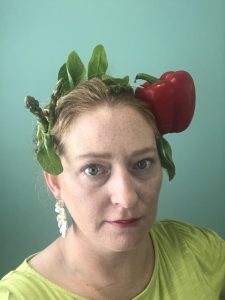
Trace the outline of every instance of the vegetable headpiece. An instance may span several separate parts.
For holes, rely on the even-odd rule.
[[[39,102],[34,98],[30,96],[25,97],[25,102],[26,106],[37,118],[37,134],[36,139],[37,143],[36,152],[37,159],[44,171],[54,175],[60,174],[63,170],[60,158],[56,152],[54,146],[54,136],[51,135],[51,130],[56,122],[55,111],[56,106],[59,98],[67,94],[72,90],[85,81],[94,78],[99,78],[106,84],[108,92],[114,94],[125,92],[134,89],[135,96],[148,104],[155,117],[157,126],[161,135],[157,140],[157,147],[162,166],[166,169],[170,180],[175,176],[175,166],[172,159],[172,153],[170,145],[163,135],[167,133],[180,132],[186,129],[189,125],[193,116],[195,105],[195,89],[193,80],[190,74],[184,71],[170,72],[166,72],[158,79],[147,74],[141,73],[137,74],[135,81],[141,79],[147,81],[142,85],[137,87],[136,89],[129,84],[129,77],[117,78],[110,76],[106,73],[108,66],[107,58],[105,50],[102,45],[97,45],[94,49],[88,65],[88,70],[87,74],[84,66],[78,54],[74,51],[69,54],[67,62],[63,64],[58,73],[58,81],[51,97],[49,104],[43,109],[39,106]]]

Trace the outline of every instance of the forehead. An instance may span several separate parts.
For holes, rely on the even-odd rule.
[[[140,113],[131,107],[119,105],[114,107],[103,106],[82,114],[76,118],[63,138],[63,142],[66,149],[66,153],[71,152],[80,155],[85,151],[110,152],[116,152],[121,151],[130,152],[138,150],[142,148],[151,147],[155,147],[155,137],[154,132],[151,126]]]

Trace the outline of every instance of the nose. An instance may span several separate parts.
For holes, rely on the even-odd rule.
[[[111,188],[110,186],[111,192],[111,202],[115,205],[119,205],[124,208],[131,208],[135,206],[138,200],[137,188],[135,182],[135,181],[132,176],[132,174],[130,174],[128,170],[117,170],[113,175],[111,179]]]

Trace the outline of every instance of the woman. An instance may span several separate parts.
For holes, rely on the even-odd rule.
[[[41,252],[26,259],[23,264],[3,278],[0,284],[0,299],[70,299],[123,300],[134,299],[138,300],[149,299],[197,299],[222,299],[222,292],[225,286],[225,244],[214,232],[188,224],[172,221],[156,222],[157,203],[162,179],[162,169],[159,152],[158,142],[161,138],[152,113],[145,103],[136,98],[131,89],[117,89],[113,92],[104,81],[97,77],[84,82],[63,97],[51,97],[57,101],[54,116],[54,121],[50,127],[50,136],[46,129],[41,114],[36,111],[40,125],[38,134],[39,160],[43,167],[46,183],[56,199],[57,218],[62,236]],[[51,156],[50,163],[43,162],[43,140],[48,138],[49,145],[47,160]],[[68,230],[64,205],[73,219],[73,224]],[[50,105],[47,115],[50,121]],[[52,164],[58,166],[52,170]],[[50,145],[53,140],[54,150]]]

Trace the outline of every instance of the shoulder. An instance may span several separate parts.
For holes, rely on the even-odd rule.
[[[187,223],[171,220],[166,220],[155,223],[152,228],[151,232],[153,240],[160,253],[164,256],[169,256],[174,260],[179,260],[183,262],[189,263],[203,271],[209,273],[219,272],[225,281],[225,242],[217,233],[210,229]]]
[[[173,265],[189,273],[196,274],[196,281],[201,276],[209,285],[221,287],[225,285],[225,241],[215,232],[209,229],[187,223],[171,220],[166,220],[155,223],[152,228],[151,233],[154,245],[158,252],[161,260],[165,262],[172,262]]]
[[[14,270],[5,275],[0,281],[0,299],[8,300],[8,299],[12,300],[16,299],[17,300],[24,300],[28,298],[25,298],[29,295],[28,292],[32,286],[31,286],[33,282],[31,279],[32,277],[29,271],[29,267],[27,263],[28,257],[23,263]]]
[[[35,271],[29,266],[28,261],[35,255],[33,255],[24,260],[25,261],[14,270],[5,275],[0,281],[0,300],[24,300],[31,299],[33,300],[44,299],[48,293],[47,288],[48,290],[48,283]],[[46,299],[54,299],[50,297]]]
[[[225,272],[225,242],[217,233],[212,230],[188,223],[172,220],[166,220],[155,223],[151,231],[152,236],[155,243],[158,248],[165,253],[165,250],[169,254],[178,256],[181,255],[181,259],[191,259],[192,261],[197,259],[199,263],[202,261],[208,261],[208,264],[215,267],[223,266]]]
[[[177,240],[181,242],[184,242],[190,245],[198,244],[198,246],[201,244],[205,246],[212,246],[218,248],[222,248],[224,251],[225,242],[217,233],[210,229],[201,227],[196,225],[179,221],[171,220],[160,221],[155,223],[152,229],[153,233],[160,236],[163,235],[164,239],[166,235],[170,240]]]
[[[17,268],[6,275],[0,280],[0,300],[25,300],[29,299],[36,300],[45,299],[64,300],[68,300],[75,299],[79,300],[84,299],[67,291],[53,282],[50,281],[31,267],[28,262],[33,258],[36,254],[25,259],[23,263]]]

